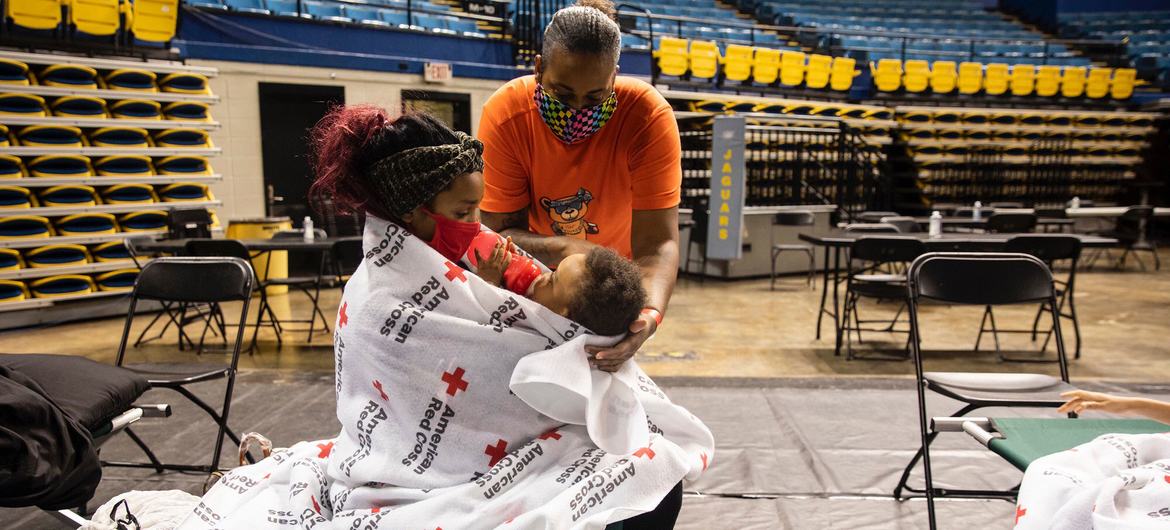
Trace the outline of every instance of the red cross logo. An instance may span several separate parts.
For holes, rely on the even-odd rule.
[[[316,444],[320,451],[317,458],[325,458],[329,456],[334,445],[332,441],[326,444]]]
[[[388,400],[388,395],[384,392],[383,385],[379,380],[374,380],[372,383],[374,388],[378,391],[380,398],[385,401]]]
[[[348,322],[347,309],[347,302],[344,302],[340,308],[339,312],[338,327],[341,328],[346,326]]]
[[[319,514],[321,513],[320,507],[316,499],[316,498],[311,496],[312,503],[315,511]]]
[[[371,509],[371,513],[379,513],[380,511],[380,507],[375,507]]]
[[[506,446],[507,448],[507,442],[500,438],[495,445],[488,444],[485,449],[485,454],[490,456],[489,468],[497,464],[507,453]]]
[[[544,440],[552,439],[554,440],[558,440],[562,437],[557,431],[557,429],[553,429],[539,436],[539,439]]]
[[[649,447],[643,447],[634,452],[632,456],[641,457],[647,457],[652,461],[657,454]]]
[[[266,474],[263,478],[262,476],[262,479],[268,479],[270,477],[270,473]]]
[[[708,467],[708,455],[705,453],[701,453],[701,457],[703,470],[704,472]]]
[[[445,274],[446,279],[449,281],[453,281],[458,278],[462,282],[466,282],[466,277],[463,269],[450,261],[446,261],[446,265],[448,270]]]
[[[1170,475],[1164,475],[1164,481],[1168,483],[1170,483]]]
[[[443,382],[449,385],[446,392],[451,396],[455,396],[460,389],[466,391],[469,383],[462,378],[465,372],[461,367],[457,367],[453,373],[449,372],[444,372],[441,378]]]
[[[1014,525],[1018,525],[1019,519],[1024,516],[1026,515],[1026,509],[1022,507],[1017,507]]]

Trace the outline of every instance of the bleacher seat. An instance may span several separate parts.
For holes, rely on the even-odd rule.
[[[714,41],[691,41],[688,57],[690,65],[690,73],[693,78],[704,79],[714,79],[717,73],[720,54],[718,46]]]
[[[103,80],[106,88],[114,90],[143,91],[141,92],[157,92],[156,81],[157,76],[152,72],[147,70],[132,68],[120,68],[112,71],[105,76]]]
[[[0,154],[0,181],[6,179],[23,178],[26,176],[23,162],[20,158],[13,155],[4,154]]]
[[[26,86],[32,84],[29,77],[30,69],[26,63],[14,59],[0,58],[0,85],[19,85]]]
[[[200,102],[190,102],[182,101],[168,104],[162,110],[165,119],[172,120],[195,121],[211,121],[210,108],[208,104]]]
[[[240,12],[262,14],[269,14],[268,10],[264,5],[262,0],[224,0],[224,4],[230,9],[234,11]]]
[[[90,262],[90,255],[84,246],[72,244],[52,244],[28,250],[24,254],[24,261],[29,268],[47,268],[83,265]]]
[[[90,144],[96,147],[141,148],[151,147],[148,134],[145,129],[130,127],[104,127],[95,130],[89,134],[89,138]]]
[[[70,0],[68,4],[69,18],[71,24],[79,31],[90,35],[101,36],[108,36],[115,35],[121,28],[121,16],[119,0]]]
[[[158,81],[158,86],[161,91],[172,93],[205,95],[210,93],[207,77],[201,74],[184,72],[170,73]]]
[[[1061,70],[1059,66],[1049,65],[1042,65],[1037,68],[1035,84],[1035,91],[1038,96],[1045,97],[1051,97],[1056,95],[1060,89],[1060,82]]]
[[[81,129],[76,127],[55,125],[34,125],[25,127],[16,133],[16,137],[20,145],[25,146],[82,148],[84,144]]]
[[[184,156],[175,156],[165,157],[154,162],[155,168],[160,175],[176,176],[185,175],[189,176],[198,175],[212,175],[212,169],[207,159],[203,157],[182,155]]]
[[[117,224],[121,231],[128,232],[155,231],[164,229],[167,225],[169,217],[167,211],[157,210],[147,210],[124,214],[117,219]]]
[[[93,293],[97,289],[90,277],[82,275],[60,275],[32,280],[28,285],[30,292],[34,298],[53,298],[69,296],[78,296]]]
[[[93,68],[88,66],[75,64],[52,64],[41,70],[38,76],[38,81],[40,85],[81,89],[97,89],[97,71]]]
[[[1083,96],[1086,85],[1087,71],[1086,67],[1080,66],[1072,66],[1064,68],[1061,80],[1061,96],[1068,98],[1075,98]]]
[[[657,63],[659,70],[662,74],[679,77],[685,75],[688,69],[688,41],[684,39],[680,39],[671,37],[663,37],[660,42],[658,48],[653,52],[652,56],[657,59]]]
[[[757,48],[754,56],[752,68],[752,78],[755,83],[767,86],[776,82],[778,78],[781,64],[781,58],[780,51],[776,49],[766,48]]]
[[[273,14],[278,16],[310,18],[310,15],[298,13],[298,4],[296,0],[265,0],[265,7]]]
[[[1092,68],[1089,72],[1085,88],[1085,95],[1090,98],[1097,99],[1105,97],[1109,92],[1111,78],[1113,73],[1111,68]]]
[[[64,96],[56,99],[50,106],[54,116],[62,117],[85,118],[103,118],[107,117],[107,110],[105,101],[99,98],[84,96]]]
[[[991,96],[998,96],[1006,93],[1008,89],[1009,77],[1009,68],[1007,64],[1003,63],[991,63],[986,66],[984,73],[984,93]]]
[[[123,119],[156,120],[161,119],[161,107],[160,103],[150,100],[126,99],[117,101],[110,106],[110,113],[114,118]]]
[[[318,20],[341,22],[350,22],[351,20],[342,13],[341,5],[336,3],[311,0],[302,0],[301,4],[305,13]]]
[[[160,201],[149,184],[123,184],[108,187],[101,193],[104,204],[152,204]]]
[[[114,155],[101,158],[93,162],[93,167],[99,176],[109,176],[132,177],[150,176],[154,174],[150,157],[143,155]]]
[[[808,88],[818,89],[822,89],[829,85],[832,62],[833,58],[827,55],[815,54],[810,54],[808,58],[805,83]]]
[[[1132,95],[1136,78],[1136,70],[1132,68],[1119,68],[1114,73],[1110,89],[1110,95],[1113,99],[1122,100],[1130,98]]]
[[[796,86],[801,84],[804,80],[806,55],[803,52],[783,50],[781,54],[780,84],[784,86]]]
[[[906,91],[912,93],[919,93],[925,91],[929,84],[930,77],[931,73],[929,64],[923,60],[907,60],[903,65],[903,85]]]
[[[186,202],[210,200],[209,190],[206,184],[190,182],[184,183],[175,183],[164,187],[158,190],[158,197],[163,202]]]
[[[132,258],[123,241],[109,241],[109,242],[98,244],[91,248],[91,254],[95,262],[131,261]]]
[[[962,62],[959,66],[957,80],[957,85],[959,93],[965,95],[969,95],[977,93],[982,89],[983,79],[983,65],[979,63],[969,62]]]
[[[207,132],[202,130],[186,129],[169,129],[155,133],[153,140],[156,146],[160,147],[177,148],[208,148],[212,147],[211,141]]]
[[[902,69],[901,63],[898,59],[883,58],[878,61],[873,73],[874,83],[878,90],[884,92],[891,92],[896,91],[901,87]]]
[[[13,115],[29,117],[43,117],[47,115],[44,98],[33,94],[13,93],[2,93],[0,96],[0,115]]]
[[[69,236],[80,236],[117,233],[117,228],[113,215],[106,213],[83,213],[66,216],[55,220],[52,224],[58,235]]]
[[[729,44],[726,48],[724,56],[721,58],[722,70],[724,79],[731,81],[740,82],[746,81],[751,78],[755,48],[743,45]]]
[[[930,68],[930,83],[931,89],[934,93],[943,94],[949,94],[956,88],[957,78],[956,64],[952,61],[935,61]]]
[[[345,14],[350,18],[356,22],[362,24],[380,26],[389,26],[389,24],[380,18],[379,9],[369,6],[345,5]]]
[[[132,20],[130,28],[135,38],[144,41],[160,43],[169,42],[175,34],[179,8],[178,0],[133,0]]]
[[[853,81],[856,74],[856,60],[852,58],[839,56],[833,58],[831,69],[830,82],[830,89],[837,91],[847,91],[852,87]]]
[[[42,155],[27,162],[26,167],[29,176],[35,178],[60,178],[64,177],[77,178],[92,177],[94,174],[88,157],[81,155]]]
[[[28,209],[34,206],[33,201],[33,196],[29,189],[23,187],[17,186],[0,185],[0,211],[18,209]]]
[[[60,4],[57,0],[4,0],[6,20],[11,20],[13,24],[24,28],[36,30],[54,30],[62,23]]]
[[[1033,93],[1035,86],[1035,78],[1036,72],[1034,67],[1030,65],[1016,65],[1011,68],[1010,77],[1010,85],[1012,96],[1028,96]]]
[[[40,216],[14,216],[0,217],[0,240],[9,239],[42,238],[47,238],[52,236],[52,226],[47,218]]]
[[[60,185],[42,189],[38,194],[38,198],[41,204],[46,207],[95,206],[99,201],[95,190],[92,186],[78,185]]]

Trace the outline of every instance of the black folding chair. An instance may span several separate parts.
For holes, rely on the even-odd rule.
[[[144,344],[162,338],[172,325],[176,326],[178,337],[178,345],[181,351],[187,348],[196,348],[196,344],[186,332],[186,326],[199,321],[205,325],[203,335],[209,330],[215,335],[226,337],[221,315],[214,306],[205,304],[193,305],[162,302],[162,308],[141,332],[133,344],[136,348]],[[159,253],[144,252],[139,245],[152,240],[152,235],[127,237],[123,243],[136,268],[141,270],[147,259],[155,257]],[[160,321],[164,322],[162,327],[154,337],[146,338],[147,333]],[[203,345],[201,340],[199,348]]]
[[[691,273],[690,266],[692,262],[691,253],[691,247],[697,245],[701,253],[700,259],[696,260],[700,262],[700,269],[698,275],[701,283],[705,278],[705,274],[707,263],[707,258],[705,250],[707,242],[707,231],[709,214],[705,205],[700,205],[692,211],[692,217],[694,224],[690,231],[690,236],[685,253],[684,266],[684,272]]]
[[[230,257],[244,260],[250,263],[251,254],[243,244],[236,240],[228,239],[194,239],[186,242],[186,255],[200,257]],[[248,349],[249,355],[253,355],[257,347],[258,330],[266,323],[272,328],[276,335],[278,349],[281,345],[281,324],[271,307],[268,300],[267,290],[257,274],[249,267],[253,274],[252,282],[259,294],[260,298],[254,330]],[[240,325],[246,325],[247,317],[246,312],[240,321]]]
[[[876,223],[885,217],[895,217],[900,215],[899,213],[891,211],[864,211],[857,214],[853,219],[855,222],[866,223]]]
[[[906,467],[893,493],[895,499],[904,500],[903,491],[926,494],[930,527],[936,528],[934,502],[935,497],[992,498],[1013,499],[1017,489],[1004,491],[986,490],[936,489],[933,481],[929,448],[938,433],[927,421],[926,390],[932,391],[965,404],[951,416],[963,416],[976,409],[987,407],[1057,407],[1064,402],[1059,394],[1076,389],[1068,383],[1068,369],[1063,340],[1055,313],[1053,313],[1053,327],[1060,372],[1060,378],[1042,374],[1019,373],[925,372],[923,366],[918,309],[922,300],[951,304],[987,306],[992,305],[1047,303],[1056,308],[1056,293],[1051,272],[1039,258],[1025,254],[991,253],[929,253],[918,258],[910,267],[908,279],[911,350],[915,368],[921,447]],[[920,458],[924,463],[925,489],[915,489],[907,485],[908,478]]]
[[[329,324],[320,307],[319,303],[321,287],[324,281],[326,267],[329,262],[329,252],[319,252],[319,258],[316,275],[292,275],[282,278],[269,278],[266,270],[261,285],[266,288],[270,286],[286,286],[301,291],[312,302],[312,310],[308,319],[286,319],[278,326],[281,331],[285,329],[283,324],[288,322],[309,323],[307,340],[311,344],[316,322],[319,317],[323,324],[325,334],[330,332]],[[287,230],[274,233],[271,239],[301,239],[305,236],[303,230]],[[314,229],[314,237],[322,240],[328,237],[322,229]]]
[[[1082,242],[1078,237],[1056,234],[1030,234],[1013,237],[1005,243],[1004,252],[1028,254],[1037,257],[1049,267],[1050,271],[1054,269],[1055,262],[1068,260],[1070,269],[1067,277],[1063,280],[1053,277],[1057,295],[1057,305],[1055,309],[1042,302],[1029,329],[997,329],[992,307],[986,305],[974,349],[978,352],[981,338],[985,332],[991,332],[994,340],[996,351],[1000,352],[999,333],[1030,333],[1032,342],[1036,340],[1041,316],[1046,312],[1056,311],[1059,316],[1070,320],[1073,325],[1076,344],[1074,357],[1079,359],[1081,354],[1081,340],[1074,295],[1077,265],[1082,249]],[[1045,352],[1054,330],[1049,329],[1040,350]],[[1035,361],[1035,359],[1010,359],[1000,353],[1001,360],[1025,361]],[[989,321],[991,327],[985,327]]]
[[[211,228],[212,221],[209,210],[202,208],[194,209],[178,209],[170,211],[168,215],[168,239],[212,238]]]
[[[815,256],[813,247],[807,244],[799,243],[791,243],[779,244],[775,243],[774,235],[770,231],[771,256],[770,289],[775,289],[776,269],[776,262],[781,253],[788,251],[804,252],[808,260],[807,281],[810,287],[814,287],[815,267]],[[814,213],[806,211],[796,211],[794,212],[779,212],[773,218],[772,226],[791,226],[795,227],[804,226],[812,226],[815,222]]]
[[[994,213],[987,220],[985,227],[988,232],[1001,233],[1025,233],[1032,232],[1036,227],[1038,220],[1037,215],[1030,213]]]
[[[217,470],[225,435],[239,445],[240,439],[228,426],[230,408],[247,313],[254,284],[254,274],[247,260],[230,257],[172,257],[155,259],[142,268],[133,290],[115,364],[144,376],[153,388],[167,388],[178,392],[207,413],[218,426],[212,457],[209,465],[163,463],[140,437],[130,428],[125,429],[126,433],[145,453],[150,463],[128,462],[105,462],[108,466],[152,468],[159,472],[166,470],[209,472]],[[151,300],[190,304],[217,304],[233,301],[241,302],[239,322],[229,365],[165,363],[126,364],[126,352],[137,306],[140,300]],[[223,403],[220,413],[188,389],[187,385],[226,378]]]
[[[880,270],[898,270],[926,252],[925,244],[920,239],[894,236],[881,237],[867,236],[854,241],[850,248],[843,318],[837,333],[845,333],[847,360],[857,359],[852,348],[852,334],[856,332],[859,343],[863,342],[861,331],[893,333],[909,333],[909,329],[895,329],[904,309],[906,300],[906,278],[904,274],[885,272]],[[861,320],[857,303],[863,298],[884,301],[893,300],[899,303],[897,312],[891,320]],[[862,328],[862,324],[878,323],[886,323],[882,328]],[[891,359],[887,357],[865,357],[869,359]],[[895,359],[906,359],[905,355]]]
[[[359,238],[350,240],[340,240],[333,243],[330,252],[335,278],[334,283],[343,290],[349,279],[360,265],[364,258],[362,242]]]
[[[885,224],[894,226],[898,231],[898,233],[918,233],[922,232],[921,227],[913,217],[903,216],[891,216],[889,217],[884,217],[879,220],[879,224]]]
[[[1160,270],[1160,261],[1157,251],[1157,246],[1150,233],[1153,223],[1155,210],[1153,206],[1131,206],[1118,218],[1115,228],[1102,234],[1107,237],[1118,239],[1124,249],[1121,255],[1116,262],[1116,268],[1124,268],[1127,256],[1133,253],[1142,271],[1147,270],[1144,263],[1136,252],[1149,252],[1153,257],[1156,270]]]

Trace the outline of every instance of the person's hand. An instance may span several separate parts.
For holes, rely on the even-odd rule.
[[[587,346],[586,350],[590,357],[590,364],[603,371],[615,372],[638,351],[642,344],[655,332],[657,324],[653,316],[646,314],[642,314],[630,325],[628,334],[621,342],[609,347]]]
[[[502,286],[504,272],[510,263],[512,255],[508,250],[510,248],[515,249],[510,238],[505,242],[498,242],[495,246],[490,256],[486,257],[481,256],[478,249],[474,251],[477,263],[477,269],[476,274],[482,279],[494,285]]]
[[[1078,415],[1087,410],[1095,410],[1105,412],[1123,414],[1132,413],[1136,402],[1134,398],[1115,396],[1102,393],[1076,390],[1062,393],[1061,397],[1069,400],[1058,408],[1056,412],[1063,413],[1074,412]]]

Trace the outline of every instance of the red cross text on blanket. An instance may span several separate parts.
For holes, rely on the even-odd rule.
[[[570,499],[570,507],[573,521],[577,521],[592,509],[603,505],[610,494],[617,490],[626,479],[636,475],[636,465],[627,458],[622,458],[613,464],[600,470],[595,474],[577,484],[574,497]]]
[[[354,425],[354,429],[358,442],[358,448],[354,453],[342,460],[340,470],[347,476],[351,476],[352,467],[371,454],[373,439],[372,434],[377,427],[388,418],[388,413],[381,405],[371,400],[366,404]]]
[[[376,267],[382,267],[392,262],[397,255],[401,252],[408,232],[404,229],[390,222],[385,232],[385,237],[371,247],[365,254],[365,259],[370,262]]]
[[[490,456],[489,467],[495,466],[507,453],[507,442],[500,438],[495,445],[488,444],[485,449],[485,454]]]
[[[417,325],[425,318],[427,312],[435,310],[444,302],[449,300],[450,296],[447,290],[436,277],[431,276],[411,295],[409,301],[403,300],[397,307],[391,311],[389,316],[384,322],[380,330],[381,335],[388,337],[395,333],[394,341],[404,343]]]
[[[483,496],[489,500],[512,485],[518,482],[518,476],[539,456],[543,456],[544,447],[533,440],[514,453],[505,454],[497,463],[492,465],[490,470],[486,473],[478,475],[475,479],[476,485],[481,488]],[[506,450],[506,442],[499,440],[505,447],[498,447],[488,446],[486,453],[495,449]]]
[[[463,379],[464,369],[460,367],[456,367],[454,373],[444,372],[441,378],[443,382],[447,384],[447,388],[446,393],[451,396],[455,396],[459,390],[466,390],[468,387],[468,382]]]
[[[462,268],[450,261],[445,262],[447,269],[445,276],[448,281],[453,281],[457,279],[462,282],[466,282],[465,272]]]
[[[418,424],[418,429],[415,434],[415,443],[410,452],[401,460],[401,464],[408,467],[417,463],[413,470],[417,474],[422,475],[431,467],[439,454],[439,450],[444,434],[449,423],[455,416],[455,412],[450,405],[436,398],[432,398]]]
[[[549,439],[560,440],[562,436],[557,432],[557,429],[552,429],[538,437],[542,440],[547,440]]]

